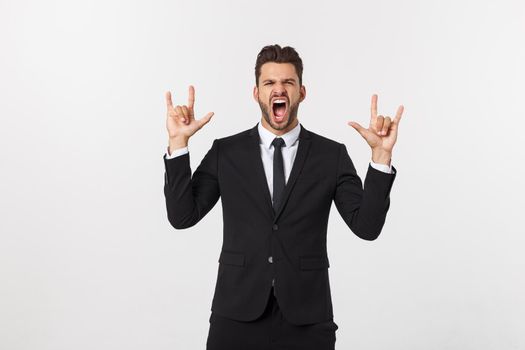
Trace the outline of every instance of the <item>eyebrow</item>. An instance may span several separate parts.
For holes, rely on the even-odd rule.
[[[281,80],[281,81],[284,82],[292,81],[292,82],[296,83],[296,79],[292,78],[286,78]],[[263,83],[276,81],[273,79],[266,79],[262,81],[264,82]]]

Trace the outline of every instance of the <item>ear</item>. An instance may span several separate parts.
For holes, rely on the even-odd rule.
[[[306,88],[303,84],[300,89],[300,102],[301,102],[305,99],[306,95]]]
[[[253,97],[256,102],[258,102],[259,99],[258,98],[259,92],[257,86],[254,86],[253,93]]]

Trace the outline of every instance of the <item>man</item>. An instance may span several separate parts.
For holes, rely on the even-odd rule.
[[[381,232],[390,203],[389,194],[397,171],[391,164],[392,151],[403,109],[400,105],[394,119],[377,114],[377,95],[372,96],[370,125],[367,129],[355,122],[349,122],[371,146],[372,158],[363,186],[344,145],[308,130],[298,121],[298,106],[305,99],[306,90],[302,82],[303,61],[293,48],[271,45],[263,48],[256,59],[254,96],[263,113],[260,122],[252,128],[230,136],[216,139],[192,176],[189,162],[188,139],[211,120],[213,111],[197,121],[194,116],[195,89],[190,85],[188,105],[173,106],[170,92],[166,93],[169,146],[164,158],[166,172],[164,189],[168,220],[175,229],[182,229],[195,225],[211,210],[220,197],[222,202],[224,229],[207,343],[207,350],[300,349],[334,349],[338,325],[334,323],[328,272],[329,262],[326,250],[327,224],[332,201],[350,229],[363,240],[374,240]]]

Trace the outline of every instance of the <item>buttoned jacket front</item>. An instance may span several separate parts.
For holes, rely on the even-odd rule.
[[[392,175],[369,166],[363,186],[344,144],[329,139],[308,130],[301,124],[297,153],[278,209],[274,211],[261,158],[257,126],[234,135],[216,139],[192,175],[188,153],[171,159],[164,157],[165,169],[164,192],[169,223],[176,229],[188,228],[199,222],[221,198],[223,218],[223,242],[218,261],[218,272],[211,310],[219,315],[242,321],[254,320],[263,313],[272,284],[275,278],[275,295],[285,318],[293,324],[300,325],[326,321],[334,318],[329,279],[329,263],[326,241],[329,213],[333,202],[350,230],[362,239],[371,240],[377,238],[383,227],[390,204],[389,194],[397,172],[394,166]]]

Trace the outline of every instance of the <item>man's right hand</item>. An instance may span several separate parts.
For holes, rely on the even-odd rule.
[[[191,136],[209,122],[209,121],[214,114],[214,112],[210,112],[197,121],[194,116],[194,110],[195,92],[194,87],[190,85],[189,88],[188,105],[179,106],[178,104],[175,108],[172,103],[171,92],[167,91],[165,95],[167,107],[167,122],[166,124],[169,136],[169,143],[170,153],[175,149],[187,146],[188,141]]]

